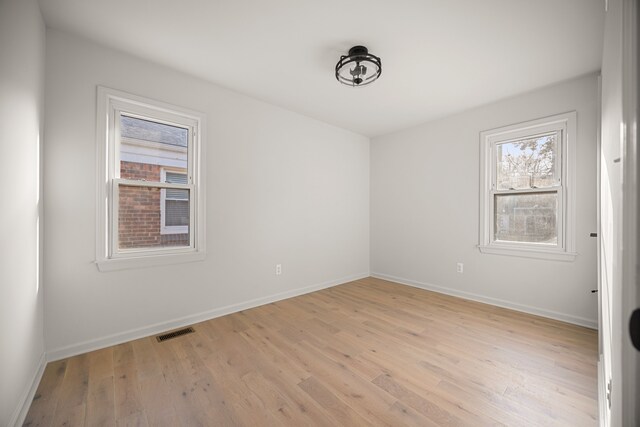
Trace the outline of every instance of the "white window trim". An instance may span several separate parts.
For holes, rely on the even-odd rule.
[[[161,199],[160,203],[161,211],[161,227],[160,232],[162,235],[185,234],[189,232],[189,226],[166,226],[166,191],[161,191]],[[166,174],[167,172],[185,175],[187,174],[177,169],[167,168],[169,167],[162,167],[161,170],[161,181],[166,183]],[[176,200],[174,199],[168,199],[171,200]]]
[[[206,126],[204,114],[191,110],[105,87],[97,86],[97,99],[96,138],[97,143],[96,162],[97,183],[96,224],[96,263],[100,271],[107,271],[196,261],[204,259],[206,251],[205,236],[205,181],[205,148],[203,143],[206,133]],[[190,123],[193,131],[188,157],[190,175],[189,186],[192,201],[190,213],[192,227],[190,248],[159,248],[140,250],[136,249],[113,251],[118,225],[116,216],[113,212],[113,201],[118,199],[118,184],[132,183],[138,186],[149,186],[165,188],[176,188],[173,184],[161,183],[150,183],[120,179],[116,167],[118,163],[118,153],[115,149],[115,136],[118,132],[119,122],[116,118],[119,109],[174,124],[177,116],[181,123]]]
[[[575,165],[576,126],[577,115],[575,111],[480,132],[480,204],[479,249],[482,253],[564,261],[573,261],[577,255],[575,251]],[[559,148],[562,178],[562,185],[558,190],[558,245],[553,247],[539,244],[522,242],[497,242],[493,240],[494,212],[492,187],[495,173],[494,162],[496,143],[556,130],[560,130],[562,135]],[[538,192],[546,189],[537,189]]]

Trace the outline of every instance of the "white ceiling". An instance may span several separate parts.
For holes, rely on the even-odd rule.
[[[597,70],[601,62],[604,10],[603,0],[390,0],[347,1],[319,0],[41,0],[41,6],[47,26],[77,34],[114,48],[166,65],[262,100],[368,136],[376,136]],[[339,84],[334,78],[334,67],[340,56],[355,44],[363,44],[374,54],[382,58],[383,74],[377,82],[363,88],[353,88]]]

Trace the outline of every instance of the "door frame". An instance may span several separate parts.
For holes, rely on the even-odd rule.
[[[636,350],[631,343],[629,331],[629,321],[632,311],[640,307],[639,254],[640,229],[638,209],[640,185],[639,178],[640,151],[638,147],[638,124],[640,120],[638,110],[640,95],[639,53],[640,45],[638,23],[640,16],[640,8],[637,0],[625,0],[623,6],[622,51],[623,139],[622,150],[623,176],[622,201],[623,226],[622,247],[622,309],[621,318],[622,338],[621,359],[623,376],[622,381],[622,417],[623,425],[637,425],[640,420],[640,405],[637,401],[640,391],[640,351]]]

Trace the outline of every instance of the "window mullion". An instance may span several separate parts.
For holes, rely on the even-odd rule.
[[[530,188],[516,189],[496,190],[492,190],[493,193],[500,195],[534,194],[555,192],[562,187],[558,186],[552,187]]]
[[[193,186],[189,184],[169,183],[157,181],[149,181],[135,180],[123,179],[119,178],[113,180],[116,185],[130,186],[145,187],[171,189],[191,189]]]

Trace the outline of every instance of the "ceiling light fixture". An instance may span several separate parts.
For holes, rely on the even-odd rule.
[[[382,71],[380,58],[369,53],[367,48],[363,46],[355,46],[351,48],[346,56],[341,56],[335,68],[335,75],[337,80],[343,84],[355,87],[368,85],[379,78]]]

